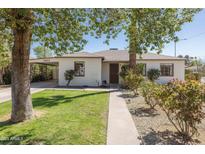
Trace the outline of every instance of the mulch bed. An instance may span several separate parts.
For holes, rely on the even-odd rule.
[[[188,143],[184,143],[181,136],[177,133],[175,129],[169,121],[167,117],[163,111],[158,107],[155,108],[157,109],[151,109],[145,102],[143,97],[142,96],[138,96],[134,97],[128,91],[124,91],[122,97],[126,100],[128,108],[130,112],[135,123],[137,129],[140,136],[141,144],[149,145],[162,144],[169,145],[190,144],[205,144],[205,118],[202,122],[198,127],[199,132],[200,134],[199,136],[195,136],[192,141]]]

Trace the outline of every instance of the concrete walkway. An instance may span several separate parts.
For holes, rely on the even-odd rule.
[[[56,81],[42,81],[44,82],[40,82],[32,83],[31,86],[31,94],[42,91],[47,88],[52,88],[57,86],[57,85]],[[11,89],[10,87],[8,88],[4,88],[0,90],[0,103],[10,100],[11,100]]]
[[[107,137],[107,144],[110,145],[136,145],[140,144],[140,140],[138,138],[139,136],[137,131],[133,120],[132,119],[131,115],[128,110],[127,107],[125,100],[119,95],[123,94],[119,91],[114,91],[110,93],[109,108],[108,124]]]

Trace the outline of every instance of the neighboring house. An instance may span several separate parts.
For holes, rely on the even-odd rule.
[[[205,66],[189,66],[184,68],[186,69],[184,70],[187,70],[193,73],[199,73],[204,71],[205,67]]]
[[[199,69],[200,69],[199,66],[188,66],[190,67],[185,67],[185,69],[191,71],[193,73],[198,73]]]
[[[66,82],[64,76],[66,70],[74,69],[76,72],[76,74],[70,85],[73,86],[99,86],[106,83],[107,85],[112,84],[121,84],[122,80],[119,75],[120,70],[122,65],[129,63],[129,54],[127,50],[118,50],[109,50],[92,53],[82,52],[71,54],[66,55],[61,57],[56,57],[41,59],[31,59],[29,63],[44,63],[57,66],[56,72],[54,72],[54,76],[58,79],[59,86],[65,86]],[[144,75],[146,76],[147,71],[152,68],[156,68],[161,71],[161,75],[157,81],[161,83],[165,83],[175,78],[180,80],[184,80],[185,69],[185,59],[169,56],[160,55],[152,53],[147,53],[142,55],[140,59],[137,55],[136,63],[143,63],[145,67],[144,68]]]

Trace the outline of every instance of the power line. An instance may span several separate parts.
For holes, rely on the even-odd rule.
[[[204,34],[205,34],[205,32],[203,32],[198,34],[197,34],[187,38],[185,39],[187,40],[200,36]]]
[[[189,40],[194,38],[197,37],[201,36],[201,35],[205,34],[205,32],[202,32],[200,33],[187,38],[179,39],[179,41]],[[174,46],[175,56],[176,58],[177,52],[176,45],[177,41],[174,41]]]

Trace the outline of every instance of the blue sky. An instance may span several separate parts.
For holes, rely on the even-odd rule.
[[[181,31],[177,33],[177,36],[181,39],[187,38],[186,39],[188,40],[179,41],[177,44],[177,55],[182,54],[180,55],[185,55],[187,54],[191,56],[198,57],[205,59],[205,9],[203,9],[200,13],[196,14],[192,22],[184,24]],[[86,38],[88,41],[87,45],[85,46],[84,51],[90,52],[94,52],[111,48],[125,49],[128,45],[126,41],[125,42],[125,37],[122,32],[122,34],[118,35],[118,36],[115,40],[111,40],[109,45],[107,45],[103,43],[104,39],[96,39],[92,37],[87,36]],[[174,56],[174,44],[175,43],[171,42],[168,44],[166,44],[164,49],[163,50],[162,54]],[[33,53],[31,50],[31,54],[33,57]]]

